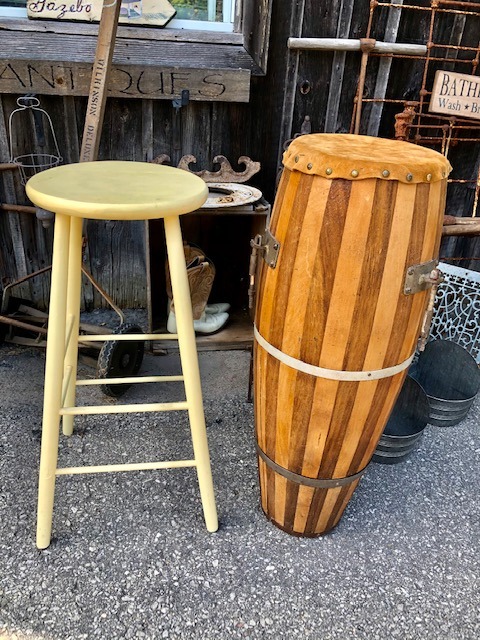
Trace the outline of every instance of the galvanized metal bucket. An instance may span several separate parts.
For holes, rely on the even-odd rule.
[[[408,374],[404,383],[393,410],[378,444],[372,459],[375,463],[394,464],[402,462],[416,449],[420,441],[428,421],[429,411],[429,402],[426,394],[419,383]]]
[[[473,356],[465,349],[455,342],[443,340],[435,340],[428,343],[409,373],[423,386],[428,397],[430,408],[429,423],[436,426],[454,426],[463,420],[467,415],[480,388],[480,370]]]

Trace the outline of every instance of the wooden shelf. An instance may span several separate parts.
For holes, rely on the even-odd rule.
[[[197,351],[231,350],[238,349],[248,349],[252,347],[253,341],[253,324],[248,312],[234,312],[230,317],[228,322],[224,329],[213,335],[196,335]],[[155,354],[165,354],[178,351],[178,345],[176,341],[165,340],[152,343],[152,352]],[[157,332],[161,333],[166,331],[165,325]]]

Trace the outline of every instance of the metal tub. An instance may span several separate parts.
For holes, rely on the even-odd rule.
[[[405,381],[389,419],[372,458],[374,462],[386,464],[394,464],[402,462],[416,449],[420,441],[428,421],[429,411],[429,402],[426,394],[418,382],[408,375]]]
[[[463,420],[467,415],[480,388],[480,370],[474,358],[466,349],[454,342],[443,340],[435,340],[428,343],[409,373],[425,388],[429,403],[429,423],[436,426],[454,426]]]

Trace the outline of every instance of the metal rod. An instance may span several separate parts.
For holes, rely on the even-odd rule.
[[[361,39],[323,38],[288,38],[287,45],[289,49],[298,50],[322,50],[345,51],[361,51]],[[378,53],[404,54],[407,55],[421,55],[427,53],[427,46],[423,45],[402,43],[393,43],[376,41],[372,51]]]
[[[28,324],[7,316],[0,315],[0,322],[6,324],[18,327],[32,332],[41,334],[46,336],[47,332],[47,329],[40,327]]]
[[[0,163],[0,171],[7,170],[11,170],[18,169],[18,165],[14,163]]]
[[[36,208],[31,206],[11,204],[0,204],[0,209],[7,211],[23,213],[36,214]]]

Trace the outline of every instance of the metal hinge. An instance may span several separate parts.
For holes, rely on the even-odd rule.
[[[427,262],[411,266],[407,269],[404,287],[404,293],[407,295],[412,295],[430,288],[430,293],[422,324],[420,336],[417,347],[418,351],[423,351],[428,341],[433,317],[434,307],[438,285],[442,283],[444,279],[443,275],[437,267],[438,260],[432,260]]]
[[[412,295],[434,286],[438,286],[443,280],[443,276],[440,270],[436,268],[438,264],[438,260],[432,260],[427,262],[411,266],[407,268],[404,284],[404,295]]]
[[[269,267],[273,269],[276,267],[281,244],[271,233],[267,228],[263,234],[258,234],[251,240],[250,245],[252,249],[251,253],[249,269],[249,278],[250,278],[248,294],[249,300],[249,309],[253,308],[254,304],[255,288],[255,279],[257,267],[257,258],[260,251],[263,258]]]

